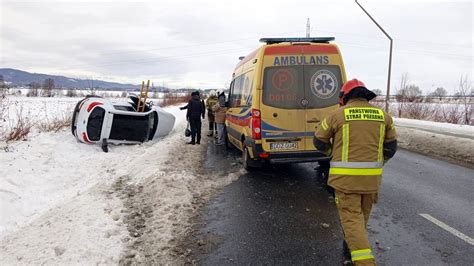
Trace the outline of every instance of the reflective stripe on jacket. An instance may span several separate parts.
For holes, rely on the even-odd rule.
[[[328,183],[336,189],[346,193],[370,193],[377,192],[381,181],[382,169],[384,163],[383,148],[383,143],[396,140],[396,134],[392,119],[389,115],[379,108],[372,106],[366,99],[352,99],[344,106],[340,108],[321,121],[315,133],[315,137],[328,144],[332,138],[332,158]]]

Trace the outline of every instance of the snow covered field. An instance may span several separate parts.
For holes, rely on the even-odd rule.
[[[72,115],[76,103],[80,101],[84,97],[34,97],[10,96],[6,98],[6,105],[7,105],[5,121],[0,121],[0,126],[7,129],[14,127],[19,115],[27,118],[34,124],[48,121],[56,117],[64,115]],[[112,102],[121,101],[128,101],[128,98],[111,98]],[[151,99],[156,106],[162,101],[155,99]]]
[[[232,174],[226,177],[204,176],[197,171],[206,149],[205,145],[198,146],[184,145],[185,112],[170,106],[165,109],[177,116],[175,127],[170,135],[158,141],[131,146],[110,146],[110,153],[103,153],[99,146],[78,143],[68,129],[55,133],[43,133],[30,136],[28,140],[9,144],[9,152],[0,152],[0,187],[0,265],[23,264],[76,264],[117,263],[125,260],[144,261],[151,256],[157,261],[172,262],[169,252],[176,237],[184,232],[188,219],[196,212],[196,197],[203,198],[211,190],[231,182],[238,175]],[[48,99],[51,110],[61,112],[73,108],[77,99]],[[36,99],[22,98],[34,103],[26,108],[32,114],[45,103],[41,98]],[[150,241],[153,252],[136,248],[136,242]],[[147,232],[143,232],[145,220],[152,223],[146,225]]]

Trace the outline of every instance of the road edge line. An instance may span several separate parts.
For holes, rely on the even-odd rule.
[[[474,239],[453,228],[437,219],[428,214],[423,213],[419,213],[419,215],[438,226],[452,234],[457,237],[461,239],[467,243],[473,246],[474,246]]]

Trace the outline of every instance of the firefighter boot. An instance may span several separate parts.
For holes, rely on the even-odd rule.
[[[345,240],[343,240],[343,264],[346,265],[350,266],[353,265],[352,262],[351,258],[351,254],[348,246]]]

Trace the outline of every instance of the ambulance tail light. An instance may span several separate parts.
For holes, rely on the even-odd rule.
[[[260,110],[256,109],[252,109],[251,112],[251,119],[252,137],[254,139],[261,139],[261,114]]]

